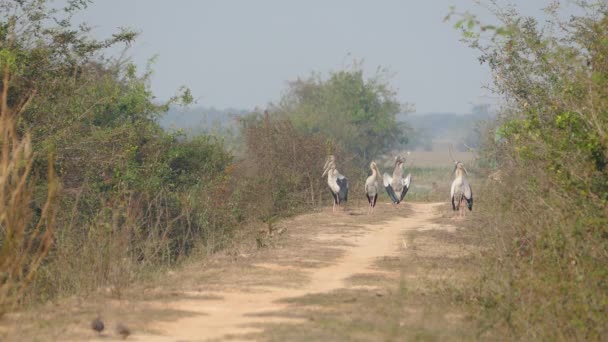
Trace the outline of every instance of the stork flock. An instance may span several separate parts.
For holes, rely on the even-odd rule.
[[[372,175],[367,178],[365,182],[365,191],[369,206],[368,213],[372,213],[375,207],[380,189],[379,180],[381,181],[390,198],[394,204],[399,204],[404,198],[411,184],[411,173],[403,178],[403,169],[406,159],[398,155],[395,159],[395,164],[392,175],[385,173],[380,180],[380,171],[376,163],[372,161],[370,164]],[[327,182],[334,201],[332,211],[334,211],[348,200],[348,180],[344,175],[340,174],[336,167],[334,155],[330,155],[326,160],[322,177],[327,176]]]
[[[375,161],[370,162],[371,175],[365,180],[365,194],[368,200],[368,214],[373,213],[380,190],[380,183],[382,184],[393,204],[397,205],[404,200],[404,198],[410,188],[412,177],[410,172],[404,177],[404,166],[407,159],[401,156],[396,156],[392,175],[385,173],[380,177],[381,173]],[[454,159],[452,155],[452,150],[450,146],[450,156],[454,163],[454,168],[453,172],[454,178],[451,187],[450,197],[453,210],[461,217],[465,215],[464,205],[472,212],[473,198],[472,190],[467,178],[467,172],[463,163]],[[348,179],[337,170],[335,156],[329,154],[324,165],[322,177],[327,176],[327,183],[333,198],[333,204],[332,211],[335,212],[337,207],[340,208],[348,199]]]

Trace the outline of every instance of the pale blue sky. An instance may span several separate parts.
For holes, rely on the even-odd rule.
[[[249,109],[278,101],[289,80],[307,76],[314,71],[322,74],[348,66],[355,59],[364,60],[364,68],[370,75],[379,66],[387,68],[394,74],[390,81],[400,101],[414,104],[417,112],[468,112],[473,104],[495,102],[482,87],[489,81],[488,69],[477,61],[477,53],[459,41],[459,34],[450,23],[441,22],[452,4],[459,9],[484,13],[483,9],[470,0],[401,1],[397,0],[365,1],[343,0],[336,1],[320,0],[297,1],[281,0],[240,1],[236,0],[98,0],[87,11],[84,19],[95,27],[94,35],[105,38],[119,27],[128,27],[143,32],[129,53],[137,65],[144,66],[150,57],[158,55],[152,85],[153,92],[161,99],[169,98],[182,84],[190,87],[200,106],[231,107]],[[547,1],[516,0],[523,13],[538,16]]]

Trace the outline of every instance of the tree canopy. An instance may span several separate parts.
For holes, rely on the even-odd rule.
[[[291,82],[285,95],[278,106],[278,111],[290,118],[297,129],[312,133],[322,133],[344,148],[343,149],[358,156],[363,160],[375,158],[395,147],[407,142],[405,131],[405,124],[397,122],[397,116],[402,110],[402,106],[397,100],[394,92],[380,73],[366,80],[361,69],[332,72],[326,80],[317,75]]]

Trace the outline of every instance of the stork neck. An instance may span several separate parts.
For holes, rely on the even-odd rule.
[[[376,177],[378,176],[378,172],[376,168],[377,167],[371,167],[372,175],[372,176]]]
[[[336,177],[336,174],[337,172],[335,168],[331,168],[330,170],[329,168],[328,175],[328,179],[332,179]]]
[[[402,169],[402,164],[400,163],[396,163],[393,173],[393,177],[396,178],[400,178],[402,174],[403,170]]]

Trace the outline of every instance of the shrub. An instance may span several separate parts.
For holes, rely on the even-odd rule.
[[[27,291],[18,290],[29,301],[45,300],[68,294],[81,293],[109,286],[119,295],[122,288],[152,269],[177,262],[197,248],[215,250],[220,247],[237,220],[232,201],[219,201],[218,197],[227,187],[232,158],[220,141],[210,137],[187,139],[177,134],[166,134],[156,122],[171,104],[191,100],[188,91],[164,104],[155,103],[149,87],[150,69],[140,75],[133,65],[120,60],[105,59],[99,56],[104,49],[113,45],[133,41],[134,32],[122,31],[103,41],[91,39],[87,27],[74,28],[70,23],[72,16],[87,5],[85,1],[69,1],[61,11],[48,8],[46,0],[16,1],[0,0],[0,64],[11,68],[11,88],[3,86],[7,107],[14,109],[11,117],[16,123],[15,137],[31,131],[31,145],[24,140],[23,145],[38,153],[2,153],[7,157],[12,156],[24,164],[23,169],[7,170],[24,179],[33,174],[42,174],[50,161],[62,186],[60,191],[54,186],[55,176],[39,177],[25,192],[17,206],[31,205],[36,219],[44,223],[52,218],[44,204],[48,193],[59,196],[53,221],[56,227],[53,249],[48,248],[53,226],[36,230],[23,225],[25,243],[41,248],[41,256],[48,254],[44,262],[34,258],[34,250],[13,248],[8,239],[2,241],[2,248],[13,261],[21,255],[32,255],[32,259],[11,267],[30,269],[26,280],[32,284]],[[20,151],[25,149],[16,144],[10,145]]]
[[[263,115],[253,113],[243,120],[243,133],[247,151],[246,156],[240,165],[243,183],[241,187],[244,198],[244,203],[249,203],[249,209],[260,219],[268,221],[281,214],[296,213],[319,204],[321,193],[326,187],[326,183],[321,176],[322,167],[327,154],[326,139],[320,134],[312,135],[296,131],[290,120],[279,116],[273,117],[267,112]]]
[[[506,101],[499,124],[488,135],[484,150],[486,165],[496,164],[499,170],[488,170],[494,175],[479,193],[480,229],[488,248],[484,255],[484,267],[475,286],[475,297],[480,319],[486,327],[504,328],[511,338],[529,340],[601,340],[608,332],[608,229],[608,141],[605,133],[608,128],[608,48],[608,9],[604,3],[581,4],[588,14],[562,22],[555,16],[549,27],[542,29],[534,19],[520,16],[511,10],[496,10],[497,15],[503,24],[500,28],[482,25],[480,33],[473,30],[479,22],[473,17],[468,16],[458,23],[474,46],[482,51],[481,61],[487,63],[494,73],[497,92],[505,97]],[[489,45],[484,45],[479,38],[483,31],[493,33]],[[557,10],[550,6],[549,12]]]

